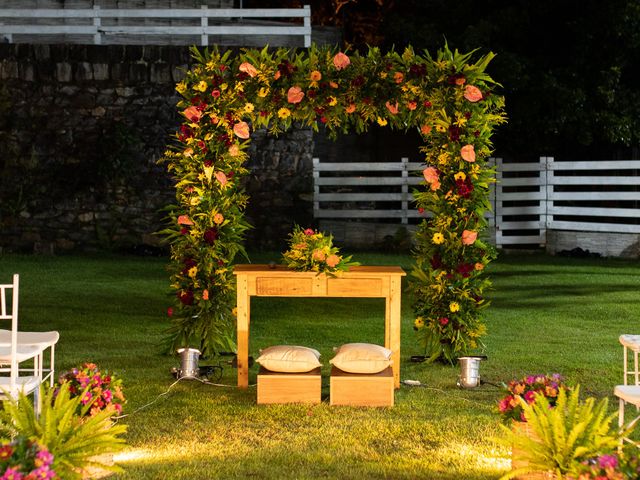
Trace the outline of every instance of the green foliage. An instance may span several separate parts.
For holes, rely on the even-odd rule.
[[[115,471],[121,471],[117,466],[105,465],[95,458],[96,455],[118,451],[124,448],[125,442],[121,436],[127,430],[125,425],[112,423],[112,410],[104,410],[88,417],[92,403],[82,404],[83,395],[71,396],[69,390],[70,384],[66,383],[58,388],[45,389],[41,386],[41,414],[37,416],[31,401],[22,393],[17,400],[8,400],[3,403],[2,420],[3,430],[34,440],[45,447],[54,457],[53,468],[61,478],[68,479],[81,478],[81,470],[87,467],[96,466]]]
[[[440,229],[448,229],[451,257],[468,265],[491,260],[489,249],[481,241],[462,249],[454,245],[465,228],[478,233],[485,227],[483,214],[488,206],[488,188],[492,175],[484,160],[491,151],[490,137],[494,127],[504,121],[502,97],[490,93],[495,84],[485,72],[491,53],[471,64],[472,53],[464,54],[444,48],[433,58],[427,51],[421,56],[408,47],[400,54],[394,51],[384,53],[373,47],[365,54],[355,53],[348,55],[333,48],[312,46],[308,51],[248,49],[236,56],[213,49],[193,50],[195,64],[176,88],[183,98],[177,105],[185,120],[165,156],[168,170],[174,176],[177,202],[168,215],[169,226],[162,232],[172,244],[171,286],[177,298],[175,308],[171,308],[170,347],[198,346],[204,354],[233,347],[234,297],[232,267],[237,254],[244,254],[242,243],[248,227],[243,215],[248,199],[242,187],[242,178],[248,173],[244,165],[252,130],[265,128],[274,135],[300,124],[316,129],[322,124],[330,134],[366,131],[371,122],[397,129],[419,128],[426,143],[426,163],[438,166],[442,173],[443,192],[417,191],[417,205],[434,213]],[[438,309],[446,299],[465,307],[454,322],[457,334],[446,336],[435,333],[445,346],[433,354],[450,358],[472,346],[483,332],[476,312],[487,305],[479,299],[486,282],[477,273],[462,282],[445,282],[448,294],[439,299]],[[424,232],[432,226],[424,226],[417,251],[416,290],[419,294],[417,313],[435,318],[428,306],[433,299],[428,286],[443,281],[427,268],[432,251]],[[454,175],[466,175],[465,188],[474,195],[447,194],[444,189],[457,184]],[[474,161],[461,159],[461,149],[473,153]]]
[[[520,433],[516,433],[502,425],[503,429],[508,433],[514,447],[524,452],[528,466],[513,470],[502,478],[509,479],[525,473],[551,471],[560,479],[581,470],[581,463],[601,454],[614,451],[621,443],[620,433],[611,425],[617,413],[607,414],[608,401],[605,397],[597,403],[595,399],[590,397],[583,401],[579,400],[580,387],[576,386],[570,393],[561,388],[554,408],[544,394],[536,393],[534,403],[528,404],[521,399],[523,409],[528,423],[537,438]]]

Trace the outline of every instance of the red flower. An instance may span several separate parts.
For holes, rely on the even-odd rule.
[[[211,96],[214,98],[219,98],[221,94],[221,92],[220,91],[216,89],[211,92]]]
[[[205,242],[210,245],[213,245],[218,238],[219,236],[217,229],[213,228],[211,228],[206,231],[205,232],[203,236]]]
[[[188,306],[193,305],[194,299],[194,295],[192,291],[188,290],[183,292],[178,292],[178,294],[177,295],[182,304]]]
[[[449,319],[447,317],[443,317],[439,319],[439,322],[441,326],[445,326],[449,323]]]
[[[168,317],[172,317],[173,313],[173,309],[172,307],[168,307],[167,310],[167,315]]]

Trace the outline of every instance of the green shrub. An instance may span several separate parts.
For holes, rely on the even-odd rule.
[[[18,399],[4,402],[2,416],[3,430],[35,441],[46,448],[54,457],[53,468],[61,478],[68,479],[81,478],[83,469],[94,466],[120,472],[120,467],[105,464],[95,457],[100,454],[116,452],[124,448],[125,440],[120,436],[126,432],[126,426],[112,422],[113,411],[103,410],[92,416],[85,416],[91,407],[91,401],[82,406],[83,395],[72,397],[69,391],[69,383],[62,386],[46,390],[41,386],[42,409],[40,415],[36,416],[33,403],[22,393]]]

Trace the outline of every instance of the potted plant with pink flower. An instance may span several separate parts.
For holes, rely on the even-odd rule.
[[[521,399],[528,404],[532,404],[536,398],[536,393],[544,396],[552,407],[555,405],[560,389],[569,389],[560,374],[555,373],[550,375],[528,375],[520,379],[515,379],[504,385],[507,394],[499,401],[498,408],[503,417],[507,421],[515,421],[526,422],[522,405]]]
[[[350,267],[359,265],[359,263],[351,261],[351,256],[347,256],[341,255],[338,248],[333,245],[333,237],[324,233],[310,228],[304,229],[298,225],[294,225],[293,231],[290,235],[289,248],[283,255],[283,261],[286,266],[295,271],[313,271],[319,273],[325,273],[330,275],[342,271],[347,271]]]

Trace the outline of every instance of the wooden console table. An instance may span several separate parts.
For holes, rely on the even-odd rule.
[[[400,267],[388,266],[367,266],[351,267],[349,271],[340,273],[335,278],[313,272],[295,272],[283,266],[237,264],[234,269],[234,273],[237,277],[237,339],[238,387],[248,388],[249,327],[250,323],[250,296],[275,297],[338,297],[385,298],[385,347],[392,351],[394,381],[395,389],[400,387],[401,277],[406,275]]]

